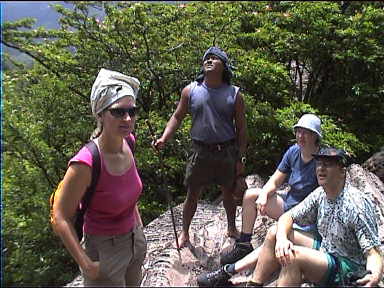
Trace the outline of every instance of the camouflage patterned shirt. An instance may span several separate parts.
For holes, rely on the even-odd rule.
[[[322,186],[320,186],[310,194],[300,203],[289,211],[294,222],[300,225],[316,224],[319,232],[322,238],[320,251],[330,253],[336,256],[342,256],[348,258],[357,264],[365,266],[366,262],[364,255],[367,251],[374,247],[379,247],[380,243],[378,235],[378,229],[376,216],[372,202],[361,192],[349,184],[345,184],[343,191],[339,194],[335,200],[328,199]]]

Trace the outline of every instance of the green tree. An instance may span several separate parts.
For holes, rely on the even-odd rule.
[[[277,1],[271,2],[247,3],[244,8],[247,12],[241,19],[242,31],[238,39],[240,45],[252,55],[279,66],[290,80],[283,89],[280,82],[278,93],[283,93],[288,89],[289,102],[299,101],[317,108],[320,113],[331,116],[337,125],[358,137],[365,145],[358,145],[353,149],[359,161],[366,159],[369,154],[383,146],[383,120],[383,102],[379,100],[383,92],[383,74],[381,70],[384,66],[383,23],[384,12],[382,3],[357,1],[351,2],[309,2]],[[276,107],[288,104],[276,102]],[[282,96],[276,98],[282,100]]]
[[[152,140],[161,133],[175,108],[182,88],[192,80],[200,70],[202,53],[211,45],[218,45],[227,51],[235,68],[234,84],[239,85],[246,101],[249,140],[247,172],[268,176],[273,172],[282,155],[294,139],[292,126],[304,112],[317,113],[323,121],[324,143],[341,147],[349,151],[360,161],[383,144],[383,105],[379,100],[383,90],[383,77],[380,69],[383,65],[382,6],[374,2],[354,2],[347,7],[340,2],[296,2],[292,1],[258,2],[192,2],[174,5],[157,3],[78,1],[71,10],[58,5],[52,5],[60,14],[60,29],[48,30],[44,28],[32,29],[34,19],[25,19],[10,23],[3,23],[3,44],[18,50],[35,60],[31,68],[16,63],[3,73],[4,95],[4,213],[5,285],[60,285],[70,280],[78,269],[49,227],[48,197],[64,174],[68,160],[89,137],[94,127],[94,121],[90,113],[89,96],[92,84],[101,66],[137,77],[141,82],[139,101],[141,110],[135,131],[138,141],[135,155],[144,185],[144,193],[140,203],[145,225],[166,209],[167,205],[161,191],[168,190],[178,204],[186,196],[183,185],[184,169],[189,140],[190,117],[186,119],[163,154],[166,169],[161,169],[158,156],[151,147]],[[218,191],[211,190],[203,196],[209,199],[217,196]],[[101,11],[104,17],[94,15],[95,10]]]

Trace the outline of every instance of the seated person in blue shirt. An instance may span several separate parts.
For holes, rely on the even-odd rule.
[[[299,120],[296,125],[293,126],[297,143],[291,146],[286,152],[276,170],[267,182],[262,188],[252,188],[247,190],[244,195],[242,206],[242,228],[240,238],[236,242],[233,249],[227,253],[221,256],[220,262],[223,267],[216,271],[200,275],[197,280],[200,286],[204,286],[227,285],[229,278],[233,275],[252,267],[256,264],[260,249],[253,250],[251,243],[250,243],[255,222],[258,214],[265,215],[277,220],[283,213],[299,203],[318,186],[315,171],[315,161],[312,154],[318,152],[320,143],[322,137],[321,130],[321,121],[316,115],[310,114],[305,114]],[[276,192],[279,187],[288,179],[290,189],[287,195],[281,195]],[[294,227],[308,230],[314,227]]]

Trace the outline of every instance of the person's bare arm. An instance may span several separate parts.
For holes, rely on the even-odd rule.
[[[55,195],[55,199],[53,207],[53,229],[59,236],[63,242],[64,245],[77,263],[88,276],[92,279],[96,279],[99,275],[99,267],[97,262],[92,262],[80,245],[73,223],[73,218],[76,212],[76,210],[87,188],[91,181],[91,168],[83,164],[71,164],[68,169],[64,177],[62,189]]]
[[[189,86],[186,86],[182,91],[180,100],[177,107],[175,111],[169,120],[161,137],[155,141],[154,146],[156,148],[163,148],[166,142],[172,137],[175,132],[180,126],[183,120],[188,112],[189,94]]]
[[[293,220],[288,210],[279,219],[277,225],[276,240],[275,251],[275,255],[282,266],[286,265],[290,263],[290,261],[294,255],[294,245],[288,238],[289,233],[292,229],[293,224]]]
[[[141,227],[143,227],[143,223],[141,217],[138,206],[138,204],[136,204],[134,210],[135,208],[135,213],[134,211],[135,215],[137,224],[138,225]]]
[[[274,194],[281,185],[282,185],[286,178],[287,174],[284,173],[277,169],[267,182],[263,187],[258,198],[256,202],[256,205],[258,210],[261,215],[265,215],[266,211],[266,205],[269,197]]]
[[[235,116],[236,134],[237,142],[239,147],[240,153],[241,156],[245,156],[247,145],[247,127],[245,113],[245,105],[244,100],[242,95],[239,91],[238,94],[236,98],[235,107]]]
[[[245,113],[245,107],[244,100],[241,93],[238,92],[235,103],[235,115],[234,115],[236,131],[236,139],[239,149],[240,158],[236,166],[236,172],[238,176],[244,176],[244,169],[245,164],[240,161],[242,157],[246,157],[247,141],[247,129]]]

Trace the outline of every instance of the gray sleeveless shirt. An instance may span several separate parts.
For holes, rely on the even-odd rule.
[[[232,85],[224,84],[218,88],[210,88],[206,86],[204,82],[200,83],[193,81],[189,86],[189,111],[192,116],[192,127],[190,133],[192,139],[208,143],[219,143],[234,139],[236,135],[234,122],[235,104],[236,97],[240,88]]]

